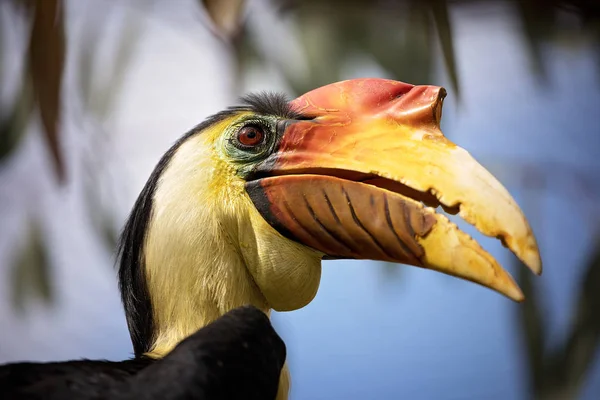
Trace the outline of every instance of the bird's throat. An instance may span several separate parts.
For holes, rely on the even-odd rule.
[[[286,239],[270,227],[254,207],[245,190],[244,183],[228,171],[230,167],[215,157],[200,136],[188,139],[179,149],[163,173],[153,196],[152,213],[144,244],[144,273],[152,310],[152,335],[147,356],[161,358],[170,353],[177,344],[235,307],[251,304],[269,314],[271,308],[279,310],[292,310],[305,306],[315,296],[320,279],[320,253]],[[289,389],[289,371],[284,367],[281,377],[277,400],[286,400]]]
[[[185,254],[185,249],[180,249],[169,257],[165,255],[160,271],[171,270],[168,277],[155,270],[152,264],[147,264],[149,291],[152,303],[153,321],[153,342],[149,356],[159,358],[167,354],[181,341],[232,309],[241,305],[251,304],[269,313],[269,308],[264,298],[248,274],[241,260],[233,258],[226,252],[215,260],[215,253],[211,254],[211,259],[200,260],[196,257],[191,258]],[[221,270],[220,274],[203,273],[212,269]]]
[[[239,220],[244,211],[232,201],[224,204],[223,198],[233,198],[232,193],[219,193],[211,183],[217,179],[220,171],[205,150],[199,138],[187,141],[180,149],[164,172],[154,194],[152,215],[144,245],[144,270],[152,311],[152,343],[148,356],[161,357],[168,353],[182,340],[235,307],[251,304],[268,313],[269,306],[248,270],[238,244]],[[235,185],[225,185],[219,187],[235,191]]]

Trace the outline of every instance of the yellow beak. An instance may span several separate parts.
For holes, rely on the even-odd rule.
[[[255,179],[247,182],[247,191],[264,218],[282,234],[322,252],[326,257],[383,260],[424,267],[472,281],[493,289],[517,301],[523,300],[523,294],[509,274],[474,240],[432,207],[440,206],[452,213],[456,213],[486,235],[498,238],[536,274],[541,274],[542,266],[535,238],[523,213],[506,189],[466,151],[445,138],[439,128],[445,89],[433,86],[417,86],[381,79],[362,79],[341,82],[325,86],[308,93],[293,101],[292,107],[311,118],[288,123],[276,153],[258,166]]]

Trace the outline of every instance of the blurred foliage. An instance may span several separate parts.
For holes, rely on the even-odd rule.
[[[65,167],[61,153],[59,135],[60,124],[62,83],[66,46],[64,30],[64,5],[62,0],[46,0],[34,2],[26,0],[25,5],[33,9],[28,11],[32,13],[33,22],[30,35],[28,65],[29,73],[33,86],[34,101],[38,108],[45,134],[48,148],[52,156],[58,179],[62,181],[65,177]]]
[[[116,45],[114,52],[114,60],[111,65],[106,59],[99,60],[100,53],[99,48],[101,43],[99,39],[105,36],[107,27],[104,20],[97,21],[89,26],[83,33],[78,68],[78,87],[80,91],[80,98],[85,110],[100,122],[105,121],[113,110],[116,98],[125,79],[128,65],[135,55],[135,48],[141,32],[141,23],[138,11],[129,11],[118,33],[119,41]],[[104,79],[98,80],[100,67],[104,74]],[[110,16],[109,9],[106,18]]]
[[[450,22],[446,1],[432,2],[414,0],[388,4],[381,2],[364,2],[352,1],[342,4],[331,1],[284,2],[288,5],[283,9],[282,18],[290,16],[298,34],[297,40],[302,52],[303,71],[299,71],[298,66],[261,47],[269,45],[252,39],[252,32],[247,24],[243,27],[246,33],[241,35],[241,44],[237,46],[239,60],[242,65],[258,64],[259,66],[269,64],[276,67],[296,95],[344,78],[344,68],[351,57],[369,56],[394,78],[413,83],[429,83],[434,71],[435,36],[447,35],[439,42],[442,46],[448,73],[457,95],[459,91],[458,78],[453,49]]]
[[[572,313],[573,319],[565,342],[554,348],[548,348],[547,330],[547,325],[544,320],[544,307],[533,283],[531,272],[517,260],[515,263],[518,270],[518,281],[526,297],[526,301],[519,306],[519,325],[528,351],[527,355],[530,371],[532,397],[538,399],[573,399],[578,397],[579,391],[596,356],[600,337],[600,320],[596,314],[600,307],[600,245],[596,245],[586,265],[574,309]],[[600,244],[600,237],[594,242]]]
[[[13,150],[25,131],[32,108],[38,111],[42,123],[48,149],[51,154],[57,178],[62,182],[65,177],[65,169],[61,152],[59,134],[60,127],[61,97],[61,92],[66,46],[64,30],[64,5],[61,0],[47,0],[43,1],[25,0],[13,0],[14,5],[21,11],[27,14],[31,22],[29,41],[26,63],[26,72],[23,78],[22,88],[18,93],[12,107],[0,122],[0,159],[8,154]]]
[[[197,4],[205,10],[210,29],[232,45],[240,66],[239,73],[252,64],[276,66],[296,95],[344,77],[344,66],[351,56],[366,55],[386,70],[390,77],[417,84],[432,83],[439,48],[454,94],[459,97],[460,84],[454,47],[451,7],[471,3],[490,3],[482,0],[408,0],[388,1],[352,0],[342,2],[331,0],[272,0],[270,5],[279,11],[279,17],[290,21],[296,29],[306,68],[305,73],[298,73],[293,64],[276,58],[254,39],[255,33],[249,26],[244,0],[199,0]],[[10,0],[14,5],[28,16],[31,21],[27,68],[23,84],[8,112],[0,118],[0,160],[12,151],[25,129],[32,107],[39,111],[48,145],[60,180],[64,179],[65,170],[59,137],[60,126],[61,92],[66,46],[64,30],[64,5],[62,0]],[[528,46],[534,76],[546,77],[542,47],[551,40],[558,41],[565,30],[578,32],[580,40],[591,38],[600,44],[600,5],[594,0],[506,0],[514,4],[515,14],[521,22],[523,40]],[[103,33],[101,27],[89,30],[81,48],[84,54],[80,66],[79,83],[83,102],[102,119],[106,117],[123,78],[135,39],[135,25],[123,28],[121,45],[117,49],[117,58],[109,81],[93,86],[92,76],[97,64],[96,38]],[[567,12],[576,18],[581,29],[573,30],[571,20],[563,18]]]
[[[105,124],[114,110],[115,101],[125,80],[129,65],[135,55],[136,46],[142,30],[139,9],[136,11],[129,10],[119,28],[118,36],[121,40],[117,43],[112,64],[105,59],[99,61],[100,53],[99,48],[101,42],[97,39],[105,36],[107,27],[103,19],[94,25],[90,25],[83,33],[80,55],[78,59],[78,86],[80,93],[80,99],[83,109],[92,122],[81,129],[94,131],[91,149],[83,160],[83,171],[87,178],[83,180],[87,210],[97,235],[111,253],[116,246],[118,235],[118,231],[115,226],[112,210],[106,208],[100,200],[102,196],[102,190],[107,188],[100,184],[104,170],[104,163],[110,150],[108,146],[114,129],[107,128]],[[101,67],[103,74],[98,73]]]
[[[44,244],[43,236],[39,226],[35,220],[31,220],[30,224],[26,246],[12,267],[12,279],[13,285],[12,298],[15,309],[22,312],[28,300],[36,297],[47,303],[52,300],[52,287],[51,283],[47,250]]]
[[[258,39],[256,29],[247,10],[249,3],[242,0],[200,0],[196,3],[205,12],[207,25],[231,50],[238,64],[237,75],[231,78],[239,80],[248,67],[275,67],[295,94],[300,94],[319,86],[345,78],[347,62],[356,57],[369,60],[381,66],[390,78],[418,84],[432,84],[440,58],[456,98],[460,95],[461,81],[467,78],[459,76],[453,34],[452,8],[464,4],[485,4],[485,0],[349,0],[344,2],[331,0],[272,0],[270,6],[277,9],[279,18],[297,35],[289,38],[300,51],[300,57],[290,62],[288,53],[273,51],[267,41]],[[51,155],[58,183],[64,183],[67,177],[61,141],[62,88],[67,46],[65,35],[64,4],[62,0],[10,0],[16,10],[30,21],[29,44],[26,53],[26,66],[20,87],[7,109],[0,112],[0,163],[16,149],[34,115],[40,116],[47,149]],[[574,398],[585,377],[598,344],[600,320],[594,317],[594,311],[600,308],[600,245],[589,262],[581,288],[570,335],[564,345],[550,351],[545,348],[543,306],[529,275],[523,267],[518,278],[528,300],[520,307],[520,325],[527,345],[534,398]],[[532,75],[538,78],[541,88],[550,85],[543,52],[547,44],[560,44],[566,34],[572,42],[593,40],[598,49],[598,69],[600,73],[600,5],[595,0],[507,0],[512,6],[521,27],[522,40],[528,51]],[[82,108],[96,123],[94,131],[100,138],[110,133],[103,126],[111,111],[131,60],[140,31],[140,21],[130,19],[123,24],[114,64],[99,60],[98,41],[104,34],[105,25],[91,26],[81,39],[77,78]],[[31,293],[44,299],[51,299],[48,256],[37,220],[32,217],[32,227],[25,247],[13,268],[15,306],[20,307]],[[92,222],[107,247],[114,247],[116,236],[109,211],[101,208],[98,184],[103,152],[99,150],[84,166],[87,176],[86,197]],[[383,268],[387,281],[402,270],[385,263]],[[96,80],[98,67],[110,71],[102,82]]]
[[[12,105],[6,113],[6,115],[0,115],[0,160],[9,155],[13,151],[27,127],[33,107],[32,85],[29,79],[24,79],[21,87],[18,91]]]
[[[218,0],[200,0],[200,4],[205,10],[209,17],[214,32],[226,40],[228,40],[232,37],[236,36],[239,32],[244,11],[245,4],[244,0],[230,0],[226,1]]]
[[[271,3],[281,11],[281,16],[298,35],[294,44],[302,48],[302,60],[291,61],[268,49],[269,43],[253,39],[254,31],[247,22],[243,25],[241,34],[235,38],[236,52],[241,66],[255,65],[261,68],[268,66],[275,67],[284,77],[286,82],[296,95],[331,82],[346,78],[344,69],[350,57],[366,56],[383,68],[391,78],[418,84],[432,84],[435,77],[436,61],[441,57],[455,97],[460,99],[460,79],[455,54],[451,13],[452,7],[470,4],[494,5],[508,3],[514,10],[515,16],[520,22],[523,41],[527,47],[532,69],[532,75],[539,78],[540,84],[548,84],[544,60],[544,47],[549,43],[559,43],[566,34],[579,41],[596,40],[600,44],[599,27],[600,5],[594,0],[508,0],[504,2],[495,2],[479,0],[394,0],[381,1],[359,0],[340,1],[298,0],[272,0]],[[304,68],[298,68],[297,61],[303,63]]]

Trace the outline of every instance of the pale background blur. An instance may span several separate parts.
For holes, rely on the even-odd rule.
[[[303,1],[94,0],[46,1],[3,0],[0,9],[0,363],[27,360],[50,361],[83,358],[121,360],[131,356],[132,350],[116,284],[113,253],[116,237],[134,201],[158,159],[178,137],[211,114],[235,103],[241,94],[254,90],[281,90],[291,98],[320,85],[354,77],[384,77],[413,83],[442,85],[448,89],[442,127],[447,136],[465,148],[502,181],[524,209],[538,238],[544,264],[544,275],[533,278],[496,240],[485,238],[464,223],[458,225],[479,240],[522,284],[528,299],[521,306],[476,285],[420,269],[362,261],[325,261],[321,288],[315,300],[301,311],[274,314],[273,322],[287,344],[292,380],[292,399],[599,399],[600,395],[600,27],[596,2],[575,1],[587,8],[564,11],[535,1]]]

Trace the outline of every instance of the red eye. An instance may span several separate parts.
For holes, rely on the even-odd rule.
[[[248,146],[250,147],[255,146],[261,144],[264,138],[264,133],[262,129],[258,127],[252,126],[246,126],[239,130],[237,134],[237,139],[240,144],[244,146]]]

